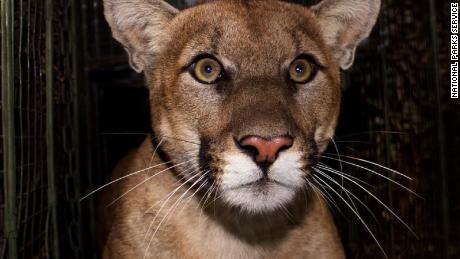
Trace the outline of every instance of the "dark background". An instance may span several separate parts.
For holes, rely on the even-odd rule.
[[[80,197],[106,182],[115,164],[128,150],[136,147],[143,139],[148,130],[149,118],[146,89],[141,76],[129,69],[125,53],[113,40],[102,14],[102,2],[90,0],[3,0],[2,5],[2,86],[0,108],[0,184],[3,188],[0,197],[0,258],[96,258],[94,215],[95,198],[79,201]],[[342,113],[335,140],[341,155],[358,157],[390,167],[414,178],[409,181],[379,167],[342,157],[347,161],[375,170],[409,187],[424,198],[419,198],[386,180],[354,166],[343,164],[343,170],[369,183],[368,189],[390,207],[415,231],[415,236],[368,194],[352,185],[344,185],[359,197],[375,215],[376,221],[362,206],[358,210],[391,258],[460,258],[460,176],[460,101],[450,99],[449,55],[450,33],[450,1],[421,0],[383,0],[383,7],[377,26],[369,39],[358,50],[355,66],[343,74],[343,98]],[[335,196],[338,208],[332,206],[349,258],[383,258],[382,252],[353,213]],[[187,4],[173,0],[175,7],[184,8]],[[324,160],[333,167],[340,168],[339,164]],[[302,5],[319,1],[296,1]],[[333,146],[326,152],[337,153]]]

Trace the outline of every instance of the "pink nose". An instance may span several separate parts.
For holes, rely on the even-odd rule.
[[[279,152],[292,146],[293,141],[292,137],[284,136],[269,138],[269,139],[257,136],[248,136],[239,141],[240,146],[245,149],[251,150],[255,150],[257,153],[255,158],[256,162],[274,162],[276,159]]]

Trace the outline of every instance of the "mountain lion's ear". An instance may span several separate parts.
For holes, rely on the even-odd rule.
[[[165,36],[165,31],[168,23],[179,11],[162,0],[104,0],[104,12],[106,19],[110,26],[112,31],[113,37],[121,43],[125,48],[129,55],[130,64],[137,73],[142,72],[146,66],[160,49]]]
[[[381,0],[325,0],[312,7],[320,22],[320,27],[327,43],[334,52],[334,56],[340,67],[345,70],[349,68],[353,64],[356,48],[361,41],[368,37],[372,29],[376,22],[380,8]]]

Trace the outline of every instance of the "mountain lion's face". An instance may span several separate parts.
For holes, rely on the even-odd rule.
[[[180,12],[161,1],[135,0],[125,1],[107,0],[106,15],[117,39],[123,43],[130,53],[131,64],[138,71],[144,71],[150,89],[152,120],[152,125],[159,147],[177,167],[175,171],[186,179],[196,176],[208,188],[216,188],[224,203],[251,212],[271,211],[289,203],[302,188],[307,188],[306,183],[310,169],[333,136],[340,107],[340,67],[347,68],[352,64],[355,47],[369,32],[375,20],[372,15],[370,24],[349,24],[339,15],[350,15],[350,20],[363,18],[352,17],[354,9],[343,7],[339,10],[326,2],[312,8],[276,1],[219,1],[198,5]],[[369,1],[349,1],[349,3],[362,4]]]

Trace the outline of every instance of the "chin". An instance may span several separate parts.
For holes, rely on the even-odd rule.
[[[261,183],[256,183],[229,190],[223,191],[222,196],[223,201],[230,206],[238,209],[242,212],[254,214],[258,214],[269,213],[281,209],[291,202],[292,202],[296,194],[296,191],[290,187],[271,182]]]

